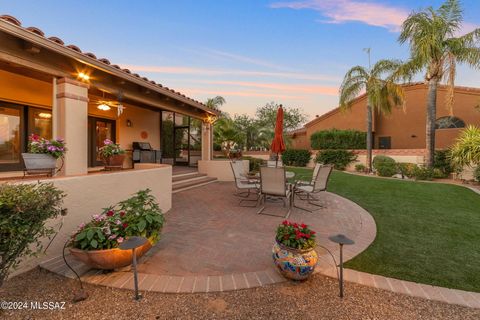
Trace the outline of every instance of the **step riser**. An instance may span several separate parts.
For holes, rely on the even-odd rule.
[[[202,180],[206,178],[207,178],[206,174],[205,176],[201,176],[189,179],[180,180],[178,181],[174,181],[172,182],[172,186],[178,185],[179,184],[192,182],[193,184],[196,181]]]
[[[172,194],[179,192],[184,191],[195,188],[199,187],[213,183],[218,182],[218,180],[214,180],[210,181],[198,184],[183,188],[174,190],[173,189]]]

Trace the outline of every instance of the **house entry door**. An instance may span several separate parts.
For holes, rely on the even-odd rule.
[[[89,126],[88,132],[89,152],[89,167],[102,166],[103,163],[100,157],[99,159],[98,153],[99,149],[104,145],[104,140],[107,139],[116,142],[116,124],[115,120],[92,117],[90,117],[88,122]]]

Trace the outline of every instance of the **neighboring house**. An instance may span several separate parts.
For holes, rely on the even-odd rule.
[[[406,98],[406,105],[404,110],[400,108],[396,109],[389,115],[375,115],[373,124],[374,149],[425,149],[425,133],[427,85],[423,83],[412,83],[404,86]],[[458,135],[460,130],[467,125],[472,124],[480,126],[480,111],[477,106],[480,102],[480,88],[455,87],[455,100],[453,110],[453,116],[450,116],[445,104],[446,86],[439,86],[437,97],[437,116],[436,147],[440,149],[446,148],[452,144]],[[292,141],[294,148],[305,148],[310,149],[310,137],[315,132],[334,128],[339,129],[353,129],[366,132],[366,94],[356,98],[353,104],[351,110],[342,112],[338,107],[322,115],[307,123],[302,129],[291,132]]]

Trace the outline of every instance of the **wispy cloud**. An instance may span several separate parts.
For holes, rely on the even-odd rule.
[[[190,95],[194,95],[198,94],[209,95],[233,96],[246,97],[265,97],[269,99],[274,99],[297,100],[303,100],[307,97],[301,96],[284,94],[280,94],[273,92],[266,92],[248,91],[242,90],[238,91],[232,90],[216,90],[196,88],[191,88],[186,87],[182,88],[179,88],[180,91]]]
[[[135,72],[159,73],[170,74],[184,74],[210,76],[225,76],[223,75],[234,76],[273,77],[282,78],[304,80],[339,82],[342,79],[337,76],[318,74],[287,72],[254,71],[219,69],[212,69],[191,67],[177,66],[173,67],[167,66],[153,66],[139,65],[121,64],[121,66]]]
[[[260,66],[276,70],[292,71],[292,69],[272,63],[268,61],[263,60],[242,55],[232,53],[213,49],[204,49],[204,52],[210,56],[217,58],[221,58],[240,62],[257,66]]]
[[[308,9],[317,11],[326,18],[319,22],[336,24],[352,22],[358,22],[373,26],[385,28],[393,32],[398,32],[403,22],[413,10],[404,7],[389,5],[371,1],[341,0],[301,0],[299,1],[290,1],[276,2],[270,5],[271,8],[286,8],[298,10],[303,9]],[[458,34],[464,34],[473,30],[480,25],[467,22],[465,22]]]
[[[284,92],[292,93],[315,94],[335,96],[339,95],[338,94],[338,86],[325,86],[302,84],[289,84],[271,83],[267,83],[251,81],[219,81],[201,80],[197,82],[203,83],[219,85],[225,85],[239,87],[245,87],[261,89],[269,89],[276,90]]]

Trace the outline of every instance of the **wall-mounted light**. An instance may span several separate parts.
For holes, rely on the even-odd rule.
[[[96,107],[100,110],[105,111],[107,111],[111,109],[111,107],[110,106],[104,103],[101,104]]]
[[[126,126],[128,127],[132,127],[133,125],[131,120],[127,119],[126,122]]]
[[[52,114],[48,113],[46,113],[40,112],[42,113],[38,113],[38,116],[39,118],[48,119],[52,118]]]
[[[80,79],[84,81],[88,81],[87,82],[90,80],[90,76],[87,73],[83,72],[79,72],[77,76]]]
[[[218,117],[215,115],[208,114],[204,120],[204,122],[211,124],[215,123],[217,121]]]

